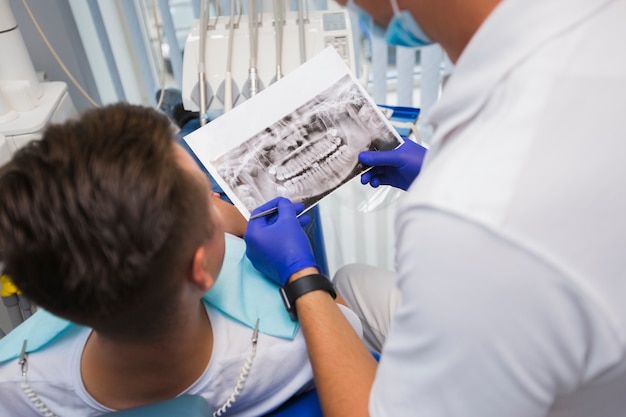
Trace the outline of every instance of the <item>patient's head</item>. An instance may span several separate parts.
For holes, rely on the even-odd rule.
[[[18,151],[0,171],[0,255],[6,272],[27,297],[50,312],[105,331],[134,332],[140,322],[145,332],[153,331],[147,321],[157,326],[167,315],[180,289],[180,277],[186,273],[195,249],[211,238],[215,228],[209,208],[208,183],[181,164],[169,120],[153,109],[121,103],[85,112],[79,119],[48,127],[40,141],[33,142]]]

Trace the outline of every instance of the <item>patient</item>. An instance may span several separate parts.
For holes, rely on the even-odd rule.
[[[253,326],[238,323],[207,302],[203,295],[213,287],[222,267],[226,249],[225,232],[241,235],[247,225],[236,209],[212,195],[209,182],[188,153],[173,141],[174,135],[167,117],[151,109],[121,103],[85,112],[79,120],[49,127],[41,140],[25,146],[0,171],[0,258],[5,271],[25,295],[47,312],[75,323],[55,331],[42,322],[29,333],[25,368],[18,363],[22,340],[17,328],[0,341],[0,351],[15,349],[15,355],[0,365],[0,416],[39,416],[49,411],[60,416],[92,416],[167,399],[185,393],[202,395],[214,411],[230,415],[264,415],[294,395],[313,387],[313,378],[302,334],[298,331],[293,340],[259,333],[257,342]],[[233,393],[246,362],[253,361],[240,394]],[[38,347],[32,345],[44,330],[52,335]],[[37,323],[35,315],[21,326]],[[276,303],[282,303],[276,291]]]

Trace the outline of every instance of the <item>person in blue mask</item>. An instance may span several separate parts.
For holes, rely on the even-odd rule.
[[[622,113],[626,93],[625,0],[353,0],[390,42],[411,46],[437,41],[456,65],[438,103],[424,116],[434,132],[427,155],[404,146],[391,153],[361,155],[362,161],[375,168],[362,181],[408,189],[397,209],[395,286],[399,295],[378,365],[336,308],[327,277],[320,276],[297,218],[297,208],[284,198],[271,201],[256,210],[277,207],[279,213],[250,221],[245,236],[248,255],[255,265],[282,286],[283,299],[302,327],[324,411],[326,416],[603,417],[626,415],[626,353],[626,257],[626,195],[622,192],[626,169],[626,120]],[[384,292],[358,301],[367,308],[375,309],[386,303]],[[369,287],[372,281],[353,279],[353,287]]]

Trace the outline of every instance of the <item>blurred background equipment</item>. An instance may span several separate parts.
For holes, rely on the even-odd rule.
[[[2,275],[0,278],[0,296],[7,311],[11,326],[13,326],[5,331],[8,332],[20,324],[34,313],[34,308],[28,299],[22,295],[18,288],[15,286],[7,275]]]
[[[51,121],[60,121],[77,113],[68,94],[67,87],[64,82],[49,82],[41,80],[34,68],[20,30],[13,14],[8,0],[0,0],[0,50],[2,55],[0,62],[0,164],[6,161],[15,150],[31,140],[39,138],[44,127]]]

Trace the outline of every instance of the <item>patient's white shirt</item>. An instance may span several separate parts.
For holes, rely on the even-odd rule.
[[[298,331],[294,339],[290,340],[259,334],[256,354],[242,391],[228,411],[228,415],[257,416],[273,410],[296,394],[313,388],[313,377],[302,332]],[[28,355],[28,380],[33,390],[52,412],[61,417],[78,416],[99,416],[112,410],[100,404],[91,397],[83,385],[80,373],[80,359],[91,329],[77,326],[62,334],[61,339],[40,350]],[[215,336],[211,359],[202,376],[183,393],[198,394],[206,399],[211,409],[215,411],[226,402],[234,390],[243,366],[252,349],[251,341],[253,330],[225,316],[217,310],[207,305],[207,310]],[[21,377],[21,366],[14,360],[0,365],[0,417],[25,416],[41,416],[20,387]],[[355,328],[360,332],[360,324],[353,312],[339,306]]]

